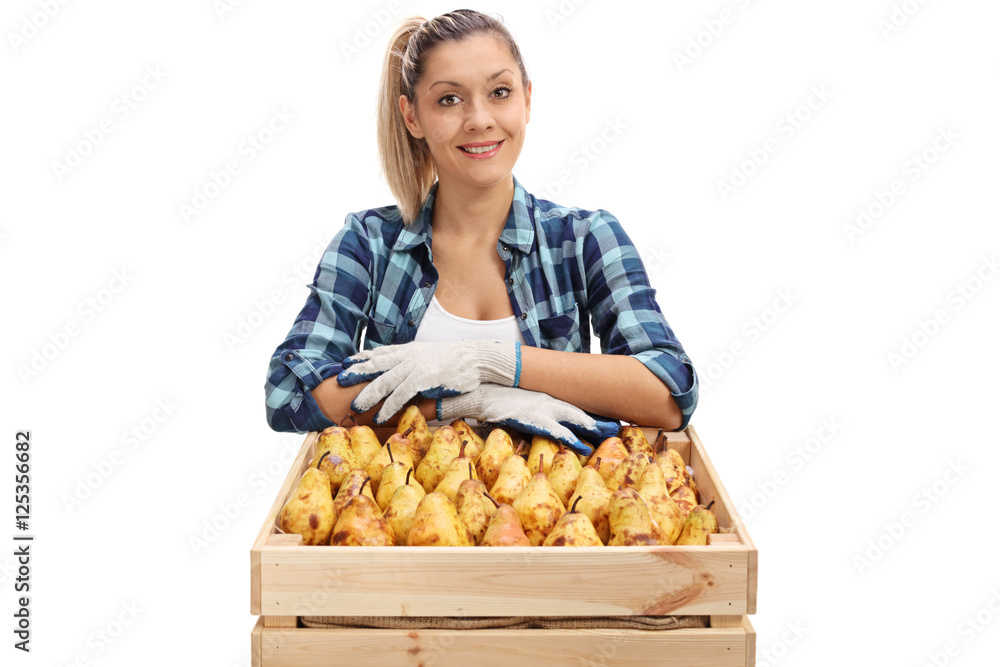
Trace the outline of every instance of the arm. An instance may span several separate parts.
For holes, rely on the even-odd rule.
[[[334,375],[320,383],[312,392],[314,399],[324,414],[333,421],[339,421],[349,413],[354,414],[356,420],[359,425],[375,426],[374,416],[382,406],[381,401],[364,413],[356,413],[351,407],[351,403],[365,386],[370,383],[366,382],[346,387],[340,386]],[[418,406],[425,419],[429,421],[436,419],[436,399],[417,397],[413,402]],[[396,418],[388,420],[387,424],[396,424]]]

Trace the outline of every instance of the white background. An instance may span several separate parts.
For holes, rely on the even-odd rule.
[[[1000,5],[984,1],[851,0],[835,3],[778,0],[669,3],[552,0],[474,6],[501,14],[521,46],[535,88],[527,141],[515,173],[528,190],[563,204],[611,210],[639,244],[663,311],[698,367],[704,386],[694,423],[760,550],[758,665],[928,664],[985,665],[1000,651],[1000,575],[987,536],[995,533],[997,446],[997,274],[997,147]],[[303,303],[319,254],[350,212],[392,202],[376,163],[373,102],[389,29],[372,17],[432,16],[456,7],[439,2],[244,2],[225,12],[211,2],[70,2],[46,18],[39,1],[15,0],[2,6],[0,60],[0,265],[3,350],[0,510],[5,544],[13,533],[14,430],[32,430],[32,654],[13,650],[13,547],[0,549],[4,658],[34,665],[249,664],[249,549],[303,436],[272,433],[264,420],[263,386],[267,361]],[[242,168],[199,214],[186,221],[180,212],[230,159]],[[295,116],[251,161],[240,145],[267,126],[277,108]],[[53,166],[77,149],[88,154],[66,173]],[[724,198],[719,189],[737,170],[749,175]],[[86,144],[105,118],[111,129],[91,151]],[[129,622],[110,644],[98,636]],[[857,227],[859,206],[877,213]],[[135,106],[123,117],[121,95]]]

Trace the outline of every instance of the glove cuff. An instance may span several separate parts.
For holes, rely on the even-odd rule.
[[[473,390],[473,391],[451,397],[442,398],[437,401],[437,417],[439,421],[451,421],[457,418],[478,418],[482,407],[481,391]]]
[[[519,387],[521,368],[521,343],[516,341],[482,341],[477,344],[477,363],[481,382],[497,384],[508,387]]]

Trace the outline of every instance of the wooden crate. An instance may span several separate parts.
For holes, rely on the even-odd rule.
[[[251,613],[261,616],[252,633],[253,667],[304,667],[342,661],[353,666],[507,664],[513,659],[520,665],[672,665],[690,667],[749,667],[754,665],[755,633],[747,615],[756,612],[757,552],[693,427],[684,431],[668,434],[669,446],[676,448],[694,472],[703,504],[713,500],[721,531],[707,546],[486,548],[482,547],[355,547],[301,546],[301,537],[277,532],[278,514],[295,489],[315,450],[318,433],[308,434],[251,550]],[[631,615],[709,615],[711,627],[662,631],[594,629],[538,630],[410,630],[297,628],[298,616],[626,616]],[[375,431],[383,443],[392,430]],[[656,429],[645,429],[651,443]]]

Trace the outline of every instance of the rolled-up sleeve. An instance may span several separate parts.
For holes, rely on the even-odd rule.
[[[698,400],[698,379],[693,364],[668,324],[655,299],[655,294],[638,253],[617,219],[606,211],[598,210],[589,218],[589,228],[583,238],[583,260],[586,272],[588,298],[594,329],[600,339],[602,352],[632,356],[641,362],[668,387],[682,414],[681,430],[690,422]]]
[[[310,293],[284,341],[276,348],[270,360],[265,386],[266,417],[271,428],[277,431],[305,432],[324,429],[334,424],[322,413],[312,395],[312,390],[323,381],[338,374],[342,369],[342,360],[358,351],[362,332],[366,326],[371,297],[370,293],[372,262],[370,243],[363,224],[355,215],[349,215],[344,226],[330,243],[320,261],[313,282],[308,285]]]

